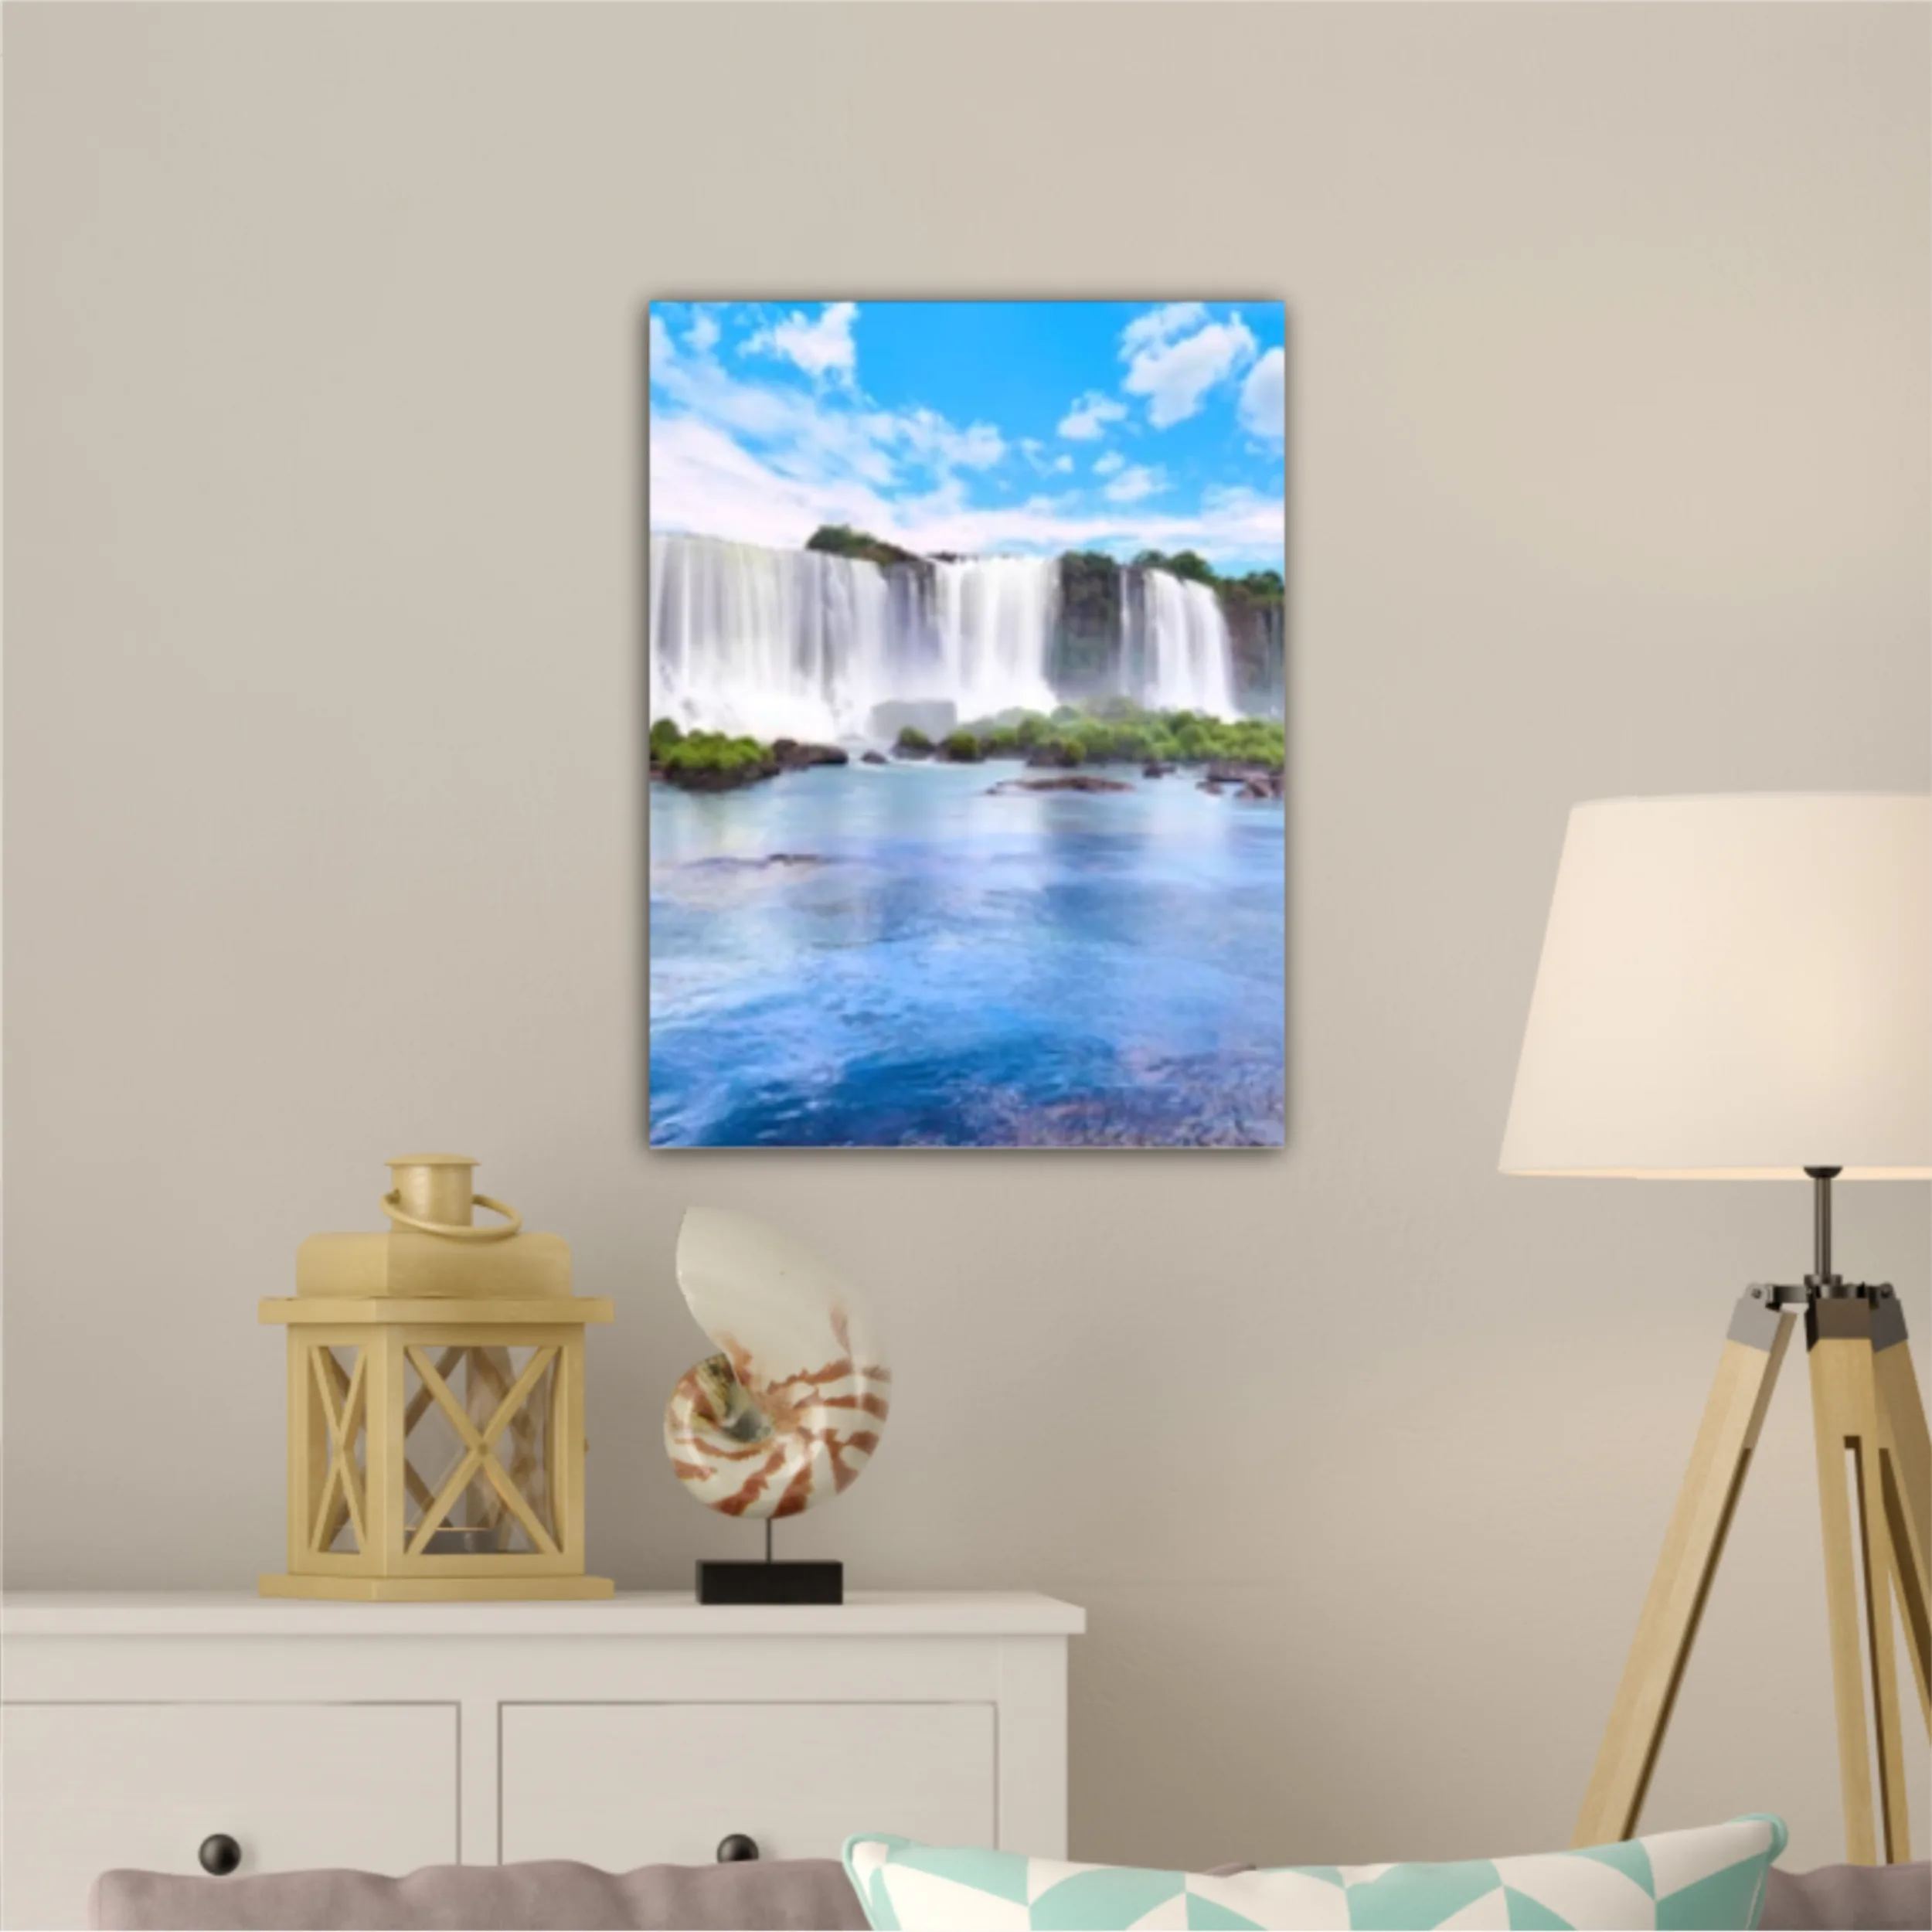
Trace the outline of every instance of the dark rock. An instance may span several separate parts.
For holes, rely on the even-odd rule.
[[[781,852],[753,857],[723,855],[689,862],[688,870],[729,873],[765,870],[773,868],[814,868],[831,862],[819,854]]]
[[[910,746],[900,744],[894,747],[893,755],[894,758],[906,760],[917,760],[928,759],[934,756],[934,748],[930,746]]]
[[[842,766],[849,763],[849,754],[841,747],[803,743],[787,737],[774,740],[770,751],[781,770],[798,770],[816,766]]]
[[[1144,764],[1142,777],[1150,779],[1158,779],[1172,774],[1175,767],[1171,764],[1153,760]]]
[[[1060,689],[1083,696],[1104,691],[1114,671],[1124,628],[1123,597],[1127,574],[1115,560],[1103,553],[1069,552],[1060,558],[1060,597],[1050,671],[1051,679]]]
[[[988,789],[994,794],[1018,791],[1073,791],[1087,793],[1128,792],[1134,787],[1127,781],[1083,773],[1046,778],[1005,780]]]
[[[1262,764],[1221,761],[1211,762],[1202,786],[1212,790],[1226,787],[1233,788],[1240,796],[1262,799],[1278,799],[1283,797],[1283,774],[1279,770]]]
[[[884,766],[889,763],[887,758],[880,752],[869,750],[862,754],[862,762],[868,765]]]

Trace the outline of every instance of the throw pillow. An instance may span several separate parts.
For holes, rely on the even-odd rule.
[[[1573,1928],[1577,1932],[1755,1932],[1763,1910],[1767,1872],[1787,1839],[1781,1820],[1753,1815],[1706,1828],[1662,1833],[1591,1849],[1464,1862],[1256,1869],[1228,1876],[1076,1864],[998,1851],[927,1847],[897,1835],[859,1834],[845,1845],[845,1865],[875,1932],[1128,1932],[1127,1928],[1268,1928],[1272,1932],[1359,1932],[1361,1928]]]

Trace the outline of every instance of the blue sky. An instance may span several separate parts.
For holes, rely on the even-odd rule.
[[[848,523],[919,552],[1197,549],[1221,570],[1281,569],[1284,549],[1284,311],[1274,303],[657,303],[649,314],[651,527],[797,547],[821,523]]]

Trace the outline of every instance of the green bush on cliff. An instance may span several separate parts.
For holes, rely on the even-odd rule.
[[[1161,570],[1172,576],[1215,587],[1223,581],[1209,563],[1192,549],[1169,554],[1148,549],[1138,553],[1133,560],[1136,568]]]
[[[825,526],[815,531],[804,547],[810,550],[866,561],[881,566],[918,561],[913,553],[847,526]]]
[[[666,753],[681,741],[684,735],[675,720],[666,718],[654,721],[650,728],[649,741],[652,762],[662,762]]]
[[[913,726],[908,725],[901,728],[895,741],[896,748],[903,752],[917,753],[930,752],[933,748],[933,741],[928,736]]]
[[[1254,571],[1241,577],[1223,576],[1197,553],[1189,550],[1169,555],[1153,549],[1140,552],[1133,560],[1134,567],[1160,570],[1176,577],[1202,583],[1214,590],[1224,602],[1236,606],[1264,607],[1281,605],[1284,600],[1285,587],[1281,573],[1271,570]]]

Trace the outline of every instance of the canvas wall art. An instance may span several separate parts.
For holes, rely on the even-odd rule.
[[[1281,1143],[1284,1121],[1284,313],[1275,302],[656,302],[648,317],[649,1141],[655,1148],[781,1146],[930,1148],[1267,1147]]]

